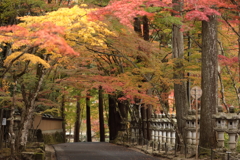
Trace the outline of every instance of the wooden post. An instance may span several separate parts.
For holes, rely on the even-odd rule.
[[[198,99],[197,94],[197,88],[195,91],[196,106],[196,159],[198,159],[198,101],[197,103]]]

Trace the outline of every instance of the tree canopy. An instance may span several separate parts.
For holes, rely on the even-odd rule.
[[[219,86],[216,95],[228,111],[230,105],[240,106],[239,87],[239,64],[240,46],[239,23],[240,17],[239,13],[240,5],[238,1],[232,0],[186,0],[182,1],[174,0],[131,0],[93,1],[87,1],[90,5],[80,3],[75,5],[69,1],[14,1],[15,5],[11,6],[9,1],[0,1],[1,24],[0,31],[1,73],[1,82],[2,106],[7,107],[12,111],[11,117],[14,113],[14,109],[19,109],[22,115],[21,133],[17,137],[11,132],[21,146],[26,145],[28,131],[34,111],[45,111],[57,111],[63,97],[67,98],[67,110],[71,111],[72,102],[83,104],[82,98],[91,97],[87,94],[91,91],[94,97],[95,91],[101,86],[105,94],[114,97],[122,113],[126,112],[120,105],[136,106],[151,106],[156,113],[162,111],[170,118],[168,112],[170,104],[169,96],[173,91],[175,95],[175,102],[172,107],[178,109],[187,108],[194,103],[187,92],[187,81],[193,85],[201,85],[202,76],[201,68],[205,65],[201,61],[206,50],[206,38],[210,33],[206,32],[213,19],[216,19],[215,37],[213,40],[220,51],[214,50],[217,56],[212,58],[218,62],[219,69],[215,70],[218,75]],[[177,129],[182,127],[172,121]],[[185,109],[182,114],[187,114]],[[72,118],[68,123],[73,123]],[[179,136],[183,133],[179,131]]]

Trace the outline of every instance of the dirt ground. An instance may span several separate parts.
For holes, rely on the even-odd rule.
[[[56,160],[56,157],[54,147],[51,145],[45,145],[45,147],[46,155],[45,160]]]

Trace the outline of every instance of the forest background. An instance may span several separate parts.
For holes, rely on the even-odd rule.
[[[1,22],[0,34],[1,50],[1,117],[5,109],[9,111],[9,117],[13,117],[16,112],[20,112],[21,118],[20,132],[16,136],[13,130],[14,119],[10,118],[9,132],[12,138],[11,143],[12,152],[22,150],[25,146],[34,115],[45,113],[65,118],[64,130],[73,125],[78,126],[83,120],[97,122],[99,118],[97,112],[98,107],[95,102],[99,101],[105,108],[105,125],[111,127],[110,102],[113,98],[118,105],[116,112],[120,112],[120,120],[126,121],[127,116],[122,113],[129,112],[131,118],[137,115],[132,114],[136,108],[149,108],[153,114],[162,112],[169,117],[169,94],[174,93],[173,109],[177,116],[178,121],[175,125],[180,143],[185,143],[184,129],[185,122],[182,118],[195,102],[190,97],[190,86],[201,86],[204,94],[199,102],[201,109],[201,119],[200,126],[205,126],[205,129],[200,128],[200,144],[204,147],[212,147],[216,146],[213,129],[212,116],[216,111],[217,105],[223,105],[227,113],[232,105],[238,110],[240,103],[239,85],[240,77],[240,64],[239,60],[240,52],[240,30],[239,15],[240,5],[238,1],[232,0],[200,0],[196,1],[188,0],[148,0],[96,1],[92,0],[87,1],[41,0],[2,0],[0,4]],[[89,116],[90,106],[92,111],[92,117]],[[126,106],[121,110],[120,103]],[[99,99],[104,92],[103,100]],[[75,128],[78,134],[80,128]],[[79,141],[79,137],[76,137],[75,141]]]

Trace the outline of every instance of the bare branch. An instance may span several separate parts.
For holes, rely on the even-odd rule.
[[[5,70],[2,74],[3,75],[0,75],[1,78],[3,78],[5,74],[9,71],[15,61],[17,60],[26,53],[27,53],[27,52],[30,48],[31,47],[26,47],[28,48],[24,48],[26,49],[19,55],[13,59]]]
[[[226,103],[225,98],[224,91],[224,87],[222,81],[221,75],[219,71],[218,74],[220,85],[220,90],[222,103],[223,103],[227,111],[227,113],[229,113],[229,109]]]

